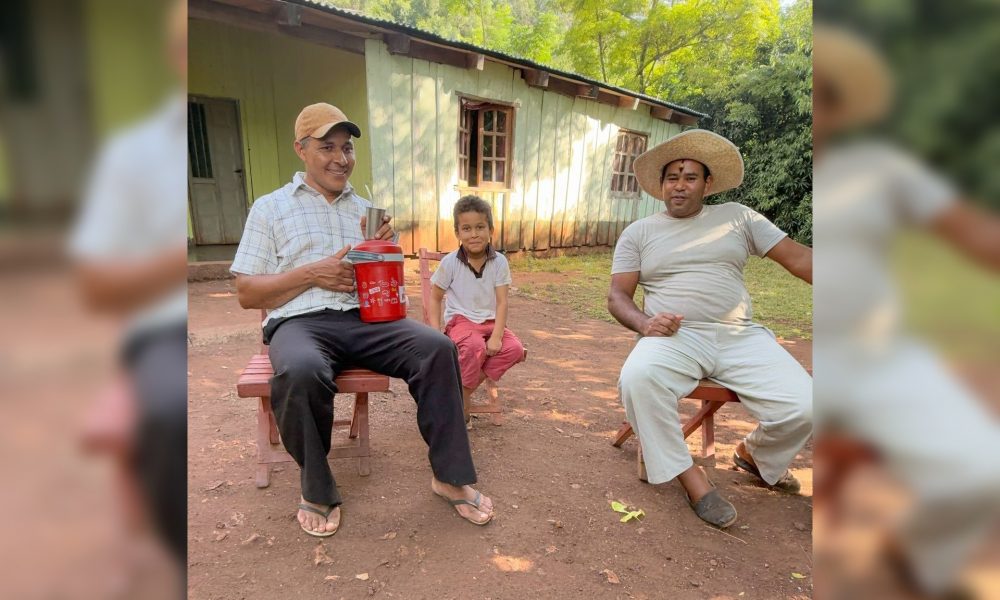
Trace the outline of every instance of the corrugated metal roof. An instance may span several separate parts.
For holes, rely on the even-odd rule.
[[[497,59],[542,71],[561,77],[600,87],[622,94],[642,99],[650,103],[670,108],[698,118],[709,118],[707,114],[676,104],[630,90],[612,85],[574,73],[560,70],[520,57],[474,45],[466,42],[450,39],[425,30],[362,14],[356,11],[337,7],[320,0],[283,0],[288,3],[318,9],[341,17],[372,26],[407,34],[415,38],[489,56]]]

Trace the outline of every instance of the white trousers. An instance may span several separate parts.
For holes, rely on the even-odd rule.
[[[694,464],[683,437],[677,402],[692,392],[702,378],[707,378],[735,391],[747,411],[758,420],[758,427],[744,438],[746,447],[767,483],[776,483],[812,434],[812,379],[801,365],[779,345],[771,331],[760,325],[738,326],[685,322],[673,337],[641,337],[622,367],[619,387],[627,418],[641,441],[649,482],[662,483],[673,479]]]
[[[863,344],[828,339],[814,346],[818,424],[848,433],[875,446],[889,471],[914,493],[914,506],[897,531],[904,550],[916,567],[915,573],[928,591],[940,591],[951,583],[962,562],[994,525],[1000,512],[1000,424],[995,416],[945,369],[939,360],[924,346],[906,339],[894,339],[873,350]]]

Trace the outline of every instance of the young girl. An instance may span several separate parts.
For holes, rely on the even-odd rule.
[[[508,290],[512,280],[507,259],[493,249],[490,242],[494,231],[491,206],[478,196],[470,195],[461,198],[454,207],[454,226],[460,245],[459,249],[445,256],[431,279],[430,325],[440,330],[441,301],[446,297],[444,316],[446,333],[457,345],[461,368],[464,403],[467,415],[470,396],[486,377],[496,382],[511,367],[524,359],[524,349],[518,338],[506,327]]]

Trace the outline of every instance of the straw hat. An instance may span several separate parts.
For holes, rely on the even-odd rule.
[[[843,126],[865,125],[879,120],[889,111],[893,97],[893,79],[887,64],[878,51],[869,43],[846,29],[825,25],[816,25],[813,35],[813,58],[814,70],[833,87],[840,105],[838,109],[838,123]]]
[[[744,172],[744,163],[738,148],[730,141],[724,137],[706,130],[693,129],[674,136],[637,157],[633,164],[634,173],[641,188],[653,197],[664,200],[660,178],[664,166],[676,160],[683,159],[695,160],[707,166],[713,181],[712,186],[707,196],[738,187],[742,183]]]

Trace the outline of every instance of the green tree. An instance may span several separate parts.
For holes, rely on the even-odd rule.
[[[702,92],[724,80],[743,64],[752,62],[759,46],[777,38],[779,8],[777,0],[732,0],[725,2],[700,0],[560,0],[560,7],[571,16],[571,24],[560,47],[578,73],[646,94],[665,97],[689,96]]]
[[[726,86],[717,86],[703,97],[704,107],[714,117],[706,126],[727,137],[740,147],[745,159],[746,175],[742,187],[714,197],[714,202],[736,201],[755,208],[798,241],[811,245],[812,212],[811,57],[811,2],[802,0],[786,11],[782,18],[781,36],[773,43],[761,49],[759,63],[734,77]]]

